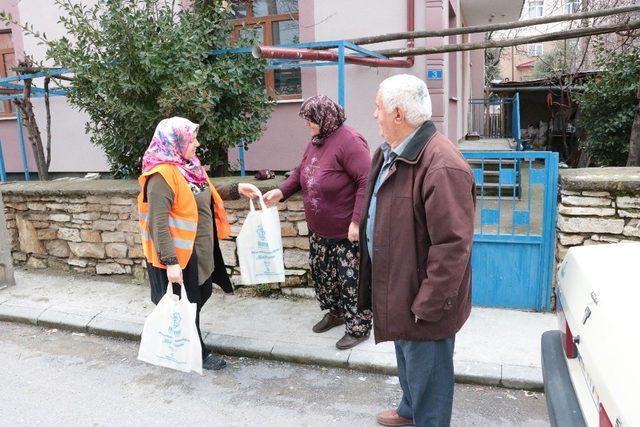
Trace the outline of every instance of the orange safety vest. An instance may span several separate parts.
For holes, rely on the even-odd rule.
[[[145,185],[149,177],[155,173],[160,173],[173,191],[174,197],[168,220],[169,231],[172,238],[178,262],[181,268],[185,268],[191,256],[197,230],[198,214],[196,199],[185,178],[176,165],[169,164],[161,164],[142,174],[138,179],[141,189],[138,199],[139,222],[141,229],[141,237],[143,252],[148,262],[156,267],[166,269],[166,265],[162,263],[151,239],[149,231],[148,202],[144,196]],[[226,239],[230,234],[230,227],[222,199],[207,176],[207,181],[211,191],[218,239]]]

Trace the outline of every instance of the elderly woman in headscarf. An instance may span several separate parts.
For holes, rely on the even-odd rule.
[[[196,325],[202,347],[203,368],[211,370],[222,369],[227,365],[223,358],[208,351],[205,347],[200,329],[200,311],[212,293],[212,283],[217,283],[226,293],[233,293],[233,288],[226,270],[218,240],[229,236],[230,227],[221,196],[209,179],[195,152],[200,145],[197,138],[198,125],[184,118],[173,117],[161,121],[157,126],[152,140],[143,157],[140,181],[141,191],[138,198],[143,251],[146,258],[151,288],[151,300],[156,305],[167,291],[168,283],[172,284],[174,293],[180,294],[179,286],[184,286],[189,302],[197,304]],[[257,197],[261,192],[252,184],[233,184],[219,189],[228,198],[239,198],[238,193],[251,198]]]
[[[301,105],[300,116],[310,130],[311,137],[300,163],[278,189],[271,190],[263,196],[267,205],[273,205],[288,198],[301,189],[307,223],[310,231],[310,262],[311,274],[320,308],[328,311],[320,321],[312,327],[314,332],[321,333],[344,324],[346,334],[335,344],[338,349],[350,349],[369,338],[371,326],[371,313],[357,311],[357,298],[359,260],[358,245],[358,227],[371,159],[367,142],[359,132],[344,123],[346,119],[343,108],[325,95],[310,97]]]

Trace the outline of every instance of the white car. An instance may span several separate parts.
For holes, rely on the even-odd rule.
[[[616,244],[572,247],[559,268],[556,294],[557,314],[560,330],[545,332],[542,337],[542,360],[544,384],[549,415],[552,425],[563,426],[604,426],[627,427],[640,426],[640,243]]]

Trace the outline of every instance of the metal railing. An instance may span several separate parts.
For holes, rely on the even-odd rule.
[[[520,116],[519,93],[512,98],[501,98],[495,97],[469,100],[469,112],[468,116],[469,124],[469,136],[481,138],[513,138],[518,143],[518,150],[522,150],[520,138]]]

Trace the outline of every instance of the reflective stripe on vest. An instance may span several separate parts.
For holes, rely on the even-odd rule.
[[[182,229],[190,231],[197,231],[197,222],[190,221],[176,218],[172,216],[171,217],[171,213],[168,218],[168,221],[169,227],[173,227]]]
[[[172,241],[175,249],[179,249],[192,250],[193,241],[172,237]],[[142,239],[149,242],[153,245],[150,234],[147,230],[142,230],[141,235]]]
[[[168,225],[171,227],[178,228],[189,231],[197,231],[197,222],[176,218],[169,214],[168,221]],[[139,213],[139,220],[148,221],[148,213]]]
[[[182,239],[176,238],[172,238],[174,246],[177,249],[185,249],[190,250],[192,249],[193,241]]]

